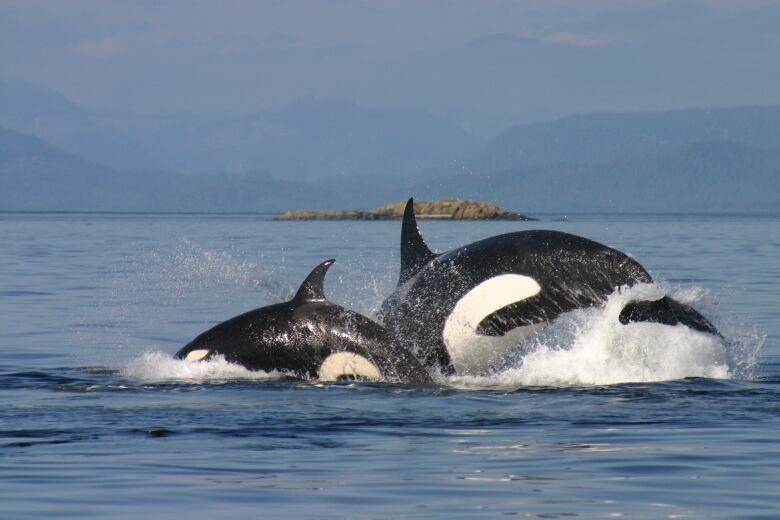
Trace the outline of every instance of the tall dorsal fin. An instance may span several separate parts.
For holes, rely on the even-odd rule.
[[[418,229],[414,211],[414,203],[413,198],[409,198],[404,211],[401,234],[401,266],[398,285],[401,285],[412,277],[428,262],[437,256],[427,246]]]
[[[336,260],[330,259],[323,262],[313,269],[303,282],[297,292],[292,301],[301,303],[308,302],[323,302],[328,300],[324,294],[324,278],[329,268]]]

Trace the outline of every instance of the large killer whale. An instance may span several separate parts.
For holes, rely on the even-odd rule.
[[[382,305],[380,316],[385,327],[413,350],[425,366],[438,368],[444,374],[479,374],[494,368],[503,356],[562,314],[572,310],[601,304],[619,287],[652,282],[652,278],[642,265],[624,253],[588,239],[559,231],[533,230],[508,233],[477,241],[441,254],[432,253],[420,234],[414,213],[413,199],[408,199],[402,223],[400,276],[397,289]],[[667,297],[658,300],[629,302],[621,311],[619,321],[624,324],[643,321],[672,325],[681,323],[697,331],[718,335],[714,326],[693,308]]]
[[[315,267],[301,285],[292,300],[253,310],[225,321],[200,334],[176,353],[175,358],[190,361],[198,361],[219,356],[252,370],[279,371],[292,377],[333,381],[356,380],[381,381],[423,384],[431,382],[430,376],[414,356],[400,345],[381,325],[357,313],[330,302],[324,295],[324,276],[335,260],[328,260]]]

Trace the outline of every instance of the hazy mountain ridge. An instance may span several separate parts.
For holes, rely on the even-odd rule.
[[[144,145],[103,122],[101,116],[81,107],[54,91],[28,83],[4,81],[0,81],[0,126],[26,134],[32,134],[61,149],[100,165],[123,171],[129,171],[159,169],[167,166],[163,158],[154,156]]]
[[[671,212],[776,211],[780,204],[780,107],[756,107],[627,114],[584,114],[546,123],[513,127],[482,145],[463,131],[426,114],[407,110],[372,110],[341,104],[302,100],[284,110],[244,116],[179,116],[119,117],[128,133],[106,133],[110,142],[103,150],[82,156],[44,137],[58,128],[68,135],[98,134],[119,124],[109,116],[93,114],[44,89],[30,98],[41,99],[41,105],[17,106],[0,96],[0,124],[8,120],[26,128],[48,129],[35,137],[32,130],[0,129],[0,210],[235,211],[281,212],[291,209],[366,209],[413,195],[419,198],[477,198],[519,211],[666,211]],[[144,167],[130,168],[119,149],[132,153],[140,138],[146,139],[150,155],[136,158]],[[103,166],[95,157],[109,155],[118,167]],[[177,170],[209,172],[186,175]],[[151,159],[167,154],[165,161]]]
[[[0,128],[0,211],[202,211],[209,212],[244,211],[265,211],[280,212],[289,208],[288,203],[296,200],[299,205],[315,205],[323,200],[335,198],[333,193],[327,186],[314,189],[311,185],[296,181],[286,181],[273,178],[266,172],[259,171],[232,175],[185,175],[168,172],[120,172],[95,164],[56,148],[37,137]]]
[[[372,176],[399,173],[415,173],[455,159],[464,159],[477,151],[482,142],[456,125],[422,111],[407,109],[376,109],[323,100],[301,99],[282,110],[260,112],[247,115],[148,115],[98,114],[78,106],[56,92],[26,83],[0,81],[0,125],[21,132],[34,134],[62,149],[108,167],[122,171],[170,170],[180,173],[244,173],[266,169],[278,178],[307,179],[343,175],[361,175]]]
[[[500,205],[533,212],[776,212],[780,206],[780,151],[755,148],[731,141],[707,141],[680,145],[661,152],[642,154],[599,163],[571,162],[552,163],[487,173],[461,174],[418,185],[414,192],[427,196],[441,191],[441,186],[457,186],[463,196],[490,200]]]
[[[342,175],[378,176],[400,172],[413,173],[437,165],[454,156],[464,158],[475,152],[480,141],[453,125],[423,112],[408,110],[379,110],[332,102],[300,100],[283,110],[258,113],[246,116],[215,117],[205,120],[198,116],[177,116],[114,121],[138,141],[143,140],[160,155],[168,153],[168,161],[175,170],[186,173],[227,172],[239,173],[259,169],[267,170],[280,178],[300,180]]]
[[[138,203],[133,194],[124,189],[128,178],[110,170],[63,151],[34,136],[26,135],[0,128],[0,209],[8,211],[18,210],[29,211],[50,211],[88,209],[93,210],[110,209],[117,206],[134,206]]]
[[[486,171],[567,161],[578,162],[604,162],[640,154],[661,152],[681,145],[698,142],[719,140],[740,142],[754,147],[780,149],[780,106],[710,109],[692,109],[662,112],[618,113],[596,113],[569,116],[556,121],[511,127],[488,142],[478,154],[468,162],[471,167]]]

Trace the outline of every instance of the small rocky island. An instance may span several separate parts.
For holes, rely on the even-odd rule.
[[[504,209],[495,205],[471,200],[451,199],[415,202],[414,207],[417,220],[534,220],[525,215]],[[338,211],[325,210],[321,211],[301,210],[290,211],[274,219],[283,221],[298,220],[396,220],[402,218],[406,202],[399,202],[385,205],[372,211],[362,211],[358,210]]]

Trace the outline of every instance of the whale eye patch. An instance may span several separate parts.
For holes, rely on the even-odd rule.
[[[453,367],[460,373],[479,373],[488,369],[494,361],[513,348],[525,336],[537,330],[537,323],[544,324],[543,316],[532,315],[528,321],[496,313],[502,310],[512,311],[525,307],[519,304],[540,294],[542,288],[537,281],[528,276],[508,273],[489,278],[471,289],[457,301],[445,322],[442,332],[442,339]]]
[[[325,359],[320,367],[318,376],[319,380],[324,381],[336,382],[362,380],[363,381],[376,381],[381,380],[381,373],[376,365],[361,355],[350,352],[339,352],[332,354]]]

